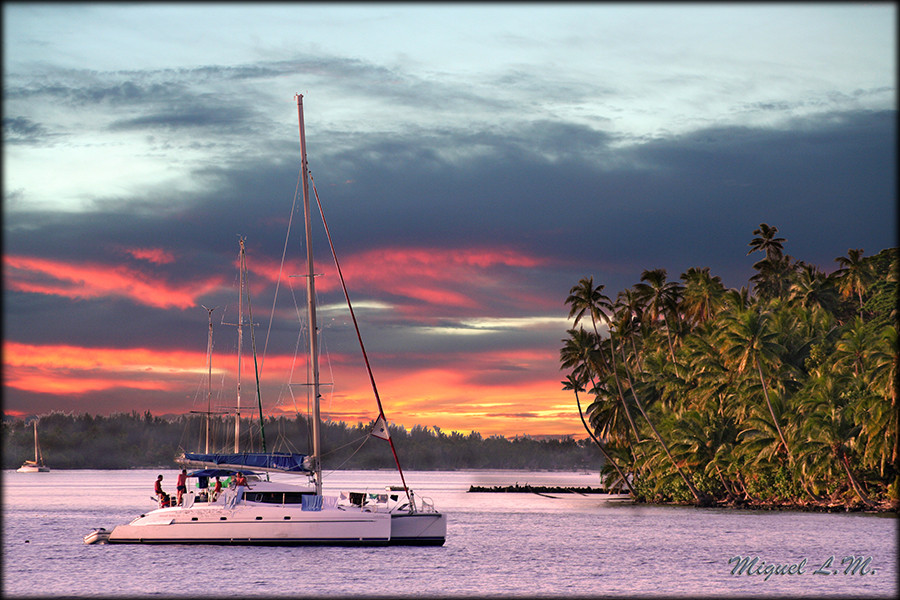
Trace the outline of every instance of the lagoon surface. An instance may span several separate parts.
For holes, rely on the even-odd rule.
[[[893,598],[898,592],[896,515],[842,514],[629,505],[606,495],[466,493],[470,485],[526,485],[599,486],[598,473],[494,471],[410,472],[405,478],[418,495],[432,498],[437,508],[448,514],[447,543],[437,548],[395,547],[276,547],[85,545],[81,537],[95,527],[111,528],[155,507],[151,492],[156,475],[162,472],[166,491],[173,492],[177,470],[75,471],[32,474],[3,471],[2,597],[51,596],[223,598],[295,596],[384,597],[546,596],[826,597]],[[400,482],[394,471],[340,471],[326,474],[325,491],[348,489],[377,491]],[[737,556],[756,560],[755,571],[777,564],[777,573],[732,575]],[[846,557],[859,557],[854,574],[853,567]]]

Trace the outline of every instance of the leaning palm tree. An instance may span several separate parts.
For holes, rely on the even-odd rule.
[[[575,318],[573,325],[577,326],[580,320],[586,315],[590,316],[595,335],[599,338],[598,322],[606,319],[606,310],[612,311],[610,299],[602,293],[605,286],[601,285],[594,286],[592,277],[583,277],[578,284],[572,287],[565,302],[570,308],[568,318]]]
[[[598,328],[598,321],[606,321],[609,330],[612,365],[611,370],[616,386],[619,398],[637,437],[637,429],[634,424],[624,396],[615,363],[615,348],[612,342],[612,332],[609,328],[610,320],[608,314],[613,308],[610,299],[602,293],[605,286],[601,285],[594,286],[592,277],[586,277],[581,279],[577,285],[572,287],[566,302],[570,307],[569,318],[575,317],[574,326],[587,314],[590,315],[595,334],[599,346],[601,338]],[[604,354],[600,353],[604,365],[608,367]]]
[[[606,371],[600,360],[601,356],[596,346],[596,336],[581,328],[567,330],[568,337],[562,340],[564,345],[559,351],[561,368],[570,369],[581,380],[590,380],[592,387],[596,387],[596,377]]]
[[[604,446],[596,436],[586,420],[581,405],[579,395],[579,391],[584,391],[582,383],[574,374],[569,374],[563,382],[563,390],[573,390],[578,408],[581,420],[588,434],[600,451],[604,458],[607,464],[613,466],[621,479],[628,488],[633,497],[635,493],[629,480],[615,461],[607,452]]]

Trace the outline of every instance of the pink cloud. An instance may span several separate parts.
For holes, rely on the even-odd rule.
[[[125,248],[124,251],[137,259],[147,261],[156,264],[169,264],[174,262],[175,258],[172,253],[160,248]]]
[[[197,297],[212,290],[221,283],[218,277],[192,282],[188,285],[173,285],[157,277],[123,266],[86,263],[75,263],[21,256],[5,256],[4,260],[5,266],[5,284],[12,290],[31,293],[61,296],[77,300],[107,297],[126,297],[140,304],[161,308],[173,308],[186,309],[197,305]]]

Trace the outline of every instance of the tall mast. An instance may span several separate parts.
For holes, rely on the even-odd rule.
[[[243,313],[242,306],[244,283],[244,240],[241,236],[239,240],[240,245],[239,260],[239,300],[237,325],[238,341],[237,389],[236,400],[234,448],[234,453],[239,453],[240,417],[241,383],[242,361],[242,334]]]
[[[34,443],[35,463],[42,464],[42,458],[39,458],[39,449],[37,427],[36,429],[37,424],[37,420],[33,420],[34,434]]]
[[[201,306],[208,311],[209,322],[208,337],[207,359],[208,365],[208,389],[207,393],[208,405],[206,413],[205,449],[205,453],[209,454],[210,424],[211,402],[211,370],[212,348],[213,329],[212,320],[212,313],[218,307],[208,308],[201,304]]]
[[[312,244],[311,217],[309,190],[309,182],[302,100],[302,95],[296,94],[298,111],[302,174],[303,204],[305,219],[305,232],[307,256],[307,287],[309,331],[310,338],[309,351],[309,357],[312,374],[313,393],[312,440],[313,445],[311,458],[316,494],[322,495],[321,458],[320,403],[320,390],[317,341],[317,330],[314,273],[314,262]]]

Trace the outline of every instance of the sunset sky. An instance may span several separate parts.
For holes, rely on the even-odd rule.
[[[263,403],[267,414],[306,412],[305,388],[285,384],[305,381],[305,361],[293,361],[295,346],[305,343],[292,296],[303,309],[302,250],[295,214],[271,330],[270,316],[300,166],[295,93],[303,94],[309,159],[389,420],[409,428],[419,424],[468,434],[583,434],[572,394],[562,390],[558,353],[569,323],[564,299],[578,279],[592,275],[610,297],[638,282],[644,269],[666,268],[672,280],[693,266],[707,266],[730,287],[746,286],[756,255],[746,256],[753,231],[763,221],[778,228],[788,254],[831,271],[850,248],[863,248],[867,256],[896,245],[896,6],[892,4],[241,4],[3,3],[3,409],[12,416],[65,412],[178,414],[206,407],[208,307],[214,307],[213,395],[219,403],[233,406],[237,307],[238,239],[245,236],[256,341],[260,353]],[[377,412],[321,225],[315,234],[323,348],[324,414],[336,420],[369,422]],[[256,405],[249,330],[246,326],[242,407]]]

